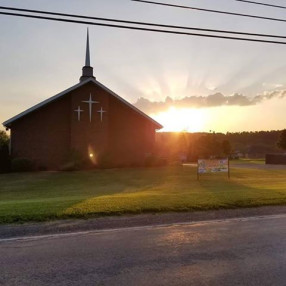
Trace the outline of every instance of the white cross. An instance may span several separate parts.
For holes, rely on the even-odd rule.
[[[102,107],[101,108],[99,111],[96,112],[100,113],[101,123],[103,118],[103,113],[107,111],[104,111]]]
[[[88,101],[82,101],[82,102],[90,104],[89,105],[89,115],[90,121],[91,123],[92,113],[92,104],[98,103],[100,102],[94,101],[92,99],[91,93]]]
[[[77,112],[78,116],[78,121],[80,121],[80,117],[81,113],[82,112],[84,111],[80,109],[80,106],[77,107],[79,108],[73,111]]]

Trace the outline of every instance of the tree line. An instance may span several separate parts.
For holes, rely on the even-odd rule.
[[[266,153],[278,153],[282,150],[286,150],[286,129],[279,131],[242,132],[238,133],[214,133],[216,132],[202,133],[172,132],[160,132],[156,133],[156,141],[154,155],[158,158],[165,158],[169,161],[183,160],[188,161],[195,161],[199,158],[226,157],[233,157],[247,154],[250,157],[264,157]],[[11,160],[14,159],[9,157],[9,141],[10,139],[6,132],[0,130],[0,173],[9,171],[11,167]],[[16,160],[14,163],[21,164],[21,168],[18,165],[18,169],[29,169],[31,168],[26,168],[28,163],[22,159],[21,163]],[[25,163],[24,168],[22,165]]]
[[[230,156],[234,157],[239,156],[260,157],[264,157],[266,153],[279,153],[283,150],[286,150],[286,129],[282,131],[263,131],[255,132],[225,133],[227,134],[211,132],[207,133],[167,132],[158,132],[156,135],[156,153],[160,156],[175,160],[179,158],[181,154],[185,154],[188,161],[195,161],[199,158],[222,157]]]

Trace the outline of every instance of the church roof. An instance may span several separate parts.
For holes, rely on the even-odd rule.
[[[46,105],[54,101],[72,91],[86,84],[87,83],[92,82],[113,96],[132,109],[150,121],[159,129],[163,128],[163,126],[141,111],[118,95],[96,80],[96,79],[93,75],[93,69],[90,65],[90,61],[89,38],[89,33],[87,28],[86,54],[85,59],[85,65],[82,69],[82,75],[79,83],[67,89],[60,93],[41,102],[19,114],[2,123],[6,128],[10,128],[12,123],[17,120]]]
[[[136,112],[144,117],[155,125],[156,125],[157,129],[160,129],[164,127],[146,114],[127,101],[105,86],[92,77],[89,78],[51,97],[37,104],[30,108],[15,116],[4,122],[3,121],[3,125],[7,128],[10,128],[12,123],[17,120],[23,117],[44,106],[62,97],[68,93],[90,82],[92,82],[100,87],[111,95],[113,96],[132,109]]]

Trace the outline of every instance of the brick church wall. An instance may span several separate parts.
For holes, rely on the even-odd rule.
[[[108,95],[103,92],[100,88],[91,83],[89,83],[76,90],[71,93],[71,108],[70,112],[71,124],[71,149],[78,151],[85,160],[91,160],[95,164],[97,164],[99,158],[105,151],[108,145],[108,108],[109,100]],[[92,96],[92,100],[99,102],[92,105],[92,117],[90,121],[88,104],[83,102],[88,100],[90,95]],[[77,113],[73,111],[79,107],[83,110],[80,121],[78,121]],[[103,119],[101,122],[100,114],[98,112],[101,108],[106,111],[103,115]],[[92,158],[88,157],[92,154]]]
[[[66,146],[69,146],[70,138],[69,117],[70,105],[70,101],[68,97],[64,97],[40,109],[39,109],[15,122],[11,130],[12,146],[12,153],[13,157],[27,158],[31,160],[39,167],[44,167],[50,169],[58,168],[63,162],[68,151]]]
[[[118,166],[123,165],[141,165],[143,164],[147,154],[153,151],[155,139],[155,128],[145,118],[129,108],[117,99],[113,98],[110,102],[110,127],[109,125],[110,143],[109,148],[113,163]]]
[[[68,154],[72,151],[78,152],[84,160],[91,161],[94,165],[103,164],[108,167],[125,166],[134,166],[143,165],[147,153],[152,153],[155,140],[155,125],[149,120],[107,92],[106,90],[92,82],[88,82],[82,86],[70,92],[59,99],[46,105],[14,122],[11,129],[12,147],[12,153],[14,157],[25,157],[35,162],[37,166],[42,166],[48,169],[59,169],[68,159]],[[90,122],[89,111],[89,104],[82,102],[88,100],[91,94],[93,100],[99,102],[92,105],[92,117]],[[105,111],[102,122],[98,111],[101,107]],[[79,106],[83,111],[80,116],[80,122],[76,111]]]

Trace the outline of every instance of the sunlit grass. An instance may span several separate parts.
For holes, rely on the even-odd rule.
[[[231,161],[232,165],[241,164],[255,164],[264,165],[265,163],[265,158],[256,159],[240,158],[242,159],[236,160]]]
[[[101,170],[66,173],[50,172],[0,175],[0,223],[32,221],[39,221],[60,218],[80,217],[84,218],[92,216],[131,213],[204,210],[224,208],[249,207],[267,205],[277,205],[286,203],[286,170],[261,170],[232,168],[230,181],[225,174],[214,174],[202,176],[199,182],[196,177],[196,168],[187,166],[188,167],[171,167],[143,169],[123,169]]]

